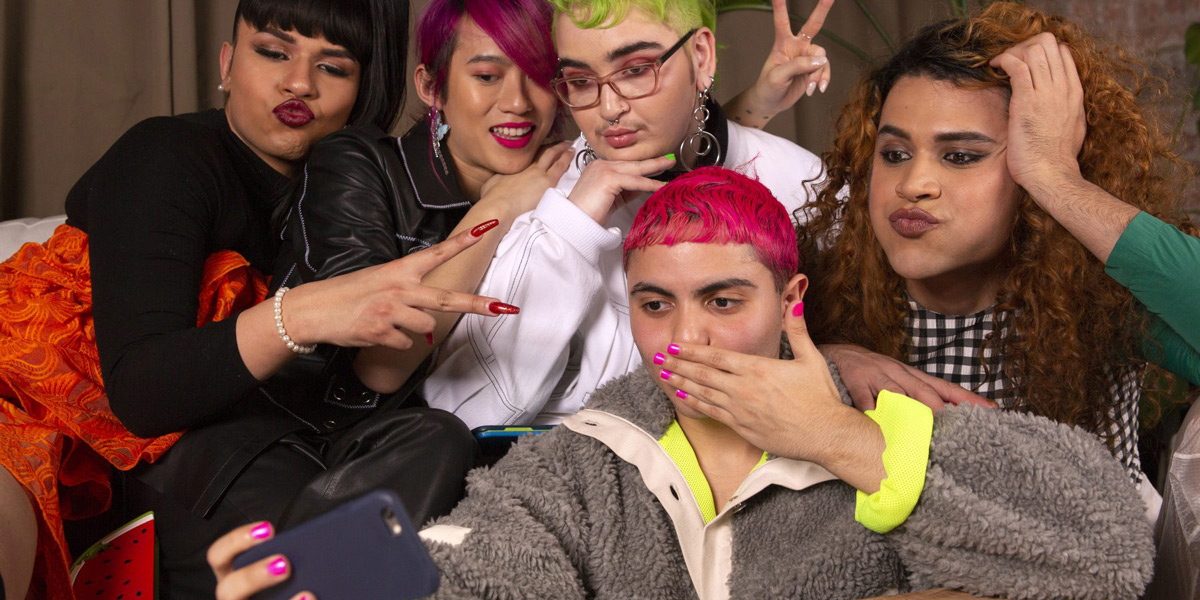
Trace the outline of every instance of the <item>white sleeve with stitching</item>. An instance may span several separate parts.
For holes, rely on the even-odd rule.
[[[550,188],[534,211],[518,218],[500,244],[478,292],[521,307],[521,313],[493,318],[466,314],[440,347],[435,369],[424,384],[423,394],[430,406],[454,412],[471,427],[486,425],[530,424],[558,388],[571,360],[572,344],[579,350],[585,321],[593,320],[595,310],[607,307],[606,292],[601,257],[619,251],[622,240],[621,230],[602,227],[571,203],[563,189]]]

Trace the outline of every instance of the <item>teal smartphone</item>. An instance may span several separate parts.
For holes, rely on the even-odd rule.
[[[554,427],[551,426],[482,426],[471,430],[480,447],[480,456],[477,466],[492,465],[505,455],[515,441],[525,436],[542,434]]]

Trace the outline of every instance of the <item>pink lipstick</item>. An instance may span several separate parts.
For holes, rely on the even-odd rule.
[[[520,123],[505,123],[491,127],[489,131],[496,141],[503,146],[510,149],[517,149],[522,148],[530,143],[534,129],[534,124],[530,122],[522,122]]]
[[[904,238],[916,238],[938,225],[939,221],[929,213],[918,208],[903,208],[895,211],[889,216],[889,221],[894,230]]]
[[[296,128],[302,127],[312,121],[315,117],[311,110],[303,101],[293,98],[282,103],[275,107],[272,112],[280,122],[289,127]]]

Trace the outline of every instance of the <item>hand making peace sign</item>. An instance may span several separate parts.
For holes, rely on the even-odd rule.
[[[816,90],[825,91],[832,76],[825,48],[813,42],[813,38],[819,33],[835,0],[821,0],[797,33],[792,31],[786,0],[772,0],[775,36],[773,45],[756,83],[748,92],[749,96],[744,109],[747,114],[735,115],[743,124],[759,127],[780,112],[790,107],[804,95],[812,95]]]

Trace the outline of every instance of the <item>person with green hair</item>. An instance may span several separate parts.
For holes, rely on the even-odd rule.
[[[552,87],[583,133],[574,143],[575,161],[555,186],[545,192],[535,210],[518,218],[500,244],[477,293],[503,294],[535,318],[463,319],[442,344],[432,374],[424,381],[422,394],[430,406],[454,412],[471,427],[502,424],[554,424],[581,409],[593,389],[638,367],[641,362],[629,331],[625,281],[621,268],[621,242],[646,196],[677,175],[702,166],[738,167],[763,182],[790,214],[811,197],[803,182],[822,173],[819,157],[791,142],[731,120],[711,96],[716,70],[715,3],[710,0],[550,0],[555,9],[554,36],[560,67]],[[735,103],[738,116],[755,119],[789,105],[828,82],[824,50],[810,42],[820,29],[833,0],[822,0],[798,33],[792,33],[784,0],[775,0],[775,46],[759,78],[770,85],[756,85]]]

